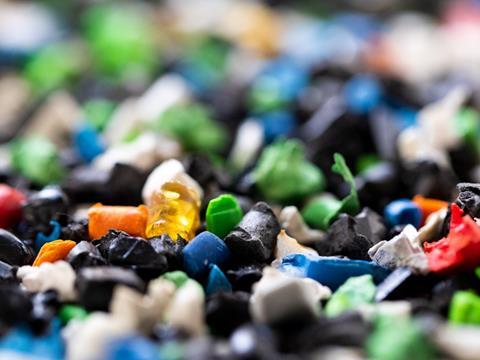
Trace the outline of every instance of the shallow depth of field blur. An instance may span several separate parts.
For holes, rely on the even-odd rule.
[[[135,1],[10,1],[0,0],[0,145],[30,134],[51,137],[52,129],[87,118],[99,130],[104,129],[112,117],[122,109],[130,114],[136,125],[125,130],[119,127],[113,130],[114,136],[105,135],[107,146],[118,140],[132,139],[158,117],[168,102],[168,90],[159,101],[141,95],[164,74],[172,74],[188,86],[190,98],[205,105],[216,121],[223,122],[230,135],[222,140],[222,152],[227,153],[238,124],[249,117],[280,107],[294,116],[296,124],[305,123],[313,113],[329,101],[324,92],[322,76],[330,73],[345,80],[357,73],[377,74],[391,84],[402,83],[401,96],[412,100],[405,109],[407,124],[421,107],[443,96],[457,83],[466,83],[475,90],[480,84],[480,1],[409,1],[387,0],[299,1],[195,0]],[[286,59],[308,76],[302,78],[284,71],[282,79],[275,75],[258,84],[253,81],[271,62]],[[56,101],[53,112],[42,113],[38,107],[48,99]],[[0,166],[6,166],[5,146],[0,146]],[[53,138],[54,145],[61,149],[65,146],[65,138]],[[281,102],[282,90],[296,101]],[[480,92],[474,90],[473,101],[478,105]],[[139,99],[143,106],[134,106]]]

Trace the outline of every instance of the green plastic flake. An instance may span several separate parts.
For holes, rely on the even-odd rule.
[[[33,90],[38,94],[43,94],[47,92],[67,85],[79,75],[83,68],[84,61],[84,57],[80,49],[76,45],[68,43],[57,43],[46,47],[41,50],[27,63],[24,71],[24,75],[31,85]]]
[[[107,75],[111,75],[112,79],[119,77],[123,80],[128,79],[130,75],[137,76],[148,76],[152,75],[159,61],[155,41],[155,32],[148,14],[142,8],[133,6],[121,6],[114,4],[93,6],[87,11],[83,20],[85,27],[86,37],[98,70]]]
[[[477,152],[480,152],[480,144],[478,141],[480,134],[480,115],[475,109],[471,108],[464,108],[457,114],[456,119],[456,124],[457,130],[460,135],[465,143],[472,149]]]
[[[195,151],[214,152],[222,150],[227,143],[228,139],[227,131],[219,124],[211,119],[209,112],[206,108],[198,104],[183,104],[181,105],[174,105],[164,112],[161,116],[153,125],[154,130],[172,137],[180,141],[186,151]]]
[[[209,202],[206,212],[206,220],[207,230],[222,238],[223,238],[240,222],[243,216],[243,213],[236,198],[229,194],[223,194]]]
[[[230,46],[227,42],[220,38],[214,37],[202,37],[192,42],[187,50],[186,57],[198,64],[202,64],[203,67],[215,70],[215,72],[220,72],[225,68],[230,48]]]
[[[12,166],[23,175],[39,185],[46,185],[50,183],[58,182],[65,176],[65,170],[60,162],[56,146],[47,139],[40,137],[30,137],[18,140],[12,143],[10,150]]]
[[[254,171],[254,178],[257,186],[264,196],[268,199],[274,201],[285,202],[293,200],[299,200],[325,188],[325,179],[321,170],[317,167],[305,159],[305,153],[303,145],[296,140],[290,139],[288,140],[279,140],[264,149]]]
[[[110,119],[113,112],[115,108],[115,104],[111,101],[103,99],[96,99],[87,101],[84,105],[83,108],[87,123],[91,124],[96,130],[101,131],[104,129]]]
[[[332,171],[342,176],[345,182],[347,182],[350,186],[350,194],[345,197],[342,201],[342,206],[340,210],[341,212],[345,212],[354,215],[359,211],[360,207],[358,196],[356,189],[355,182],[354,178],[350,170],[346,164],[344,157],[338,153],[334,153],[334,163],[332,167]]]
[[[480,325],[480,297],[470,291],[457,291],[454,295],[451,301],[449,311],[449,321],[453,323],[460,324],[471,324]]]
[[[323,230],[327,230],[330,224],[338,215],[342,207],[342,202],[337,199],[331,194],[324,194],[314,198],[308,202],[306,206],[303,208],[301,213],[303,218],[308,225],[315,228]]]
[[[59,313],[59,317],[61,321],[64,325],[68,323],[70,321],[74,319],[83,319],[87,317],[88,316],[88,312],[82,307],[75,305],[65,305],[60,308]]]
[[[248,100],[249,106],[253,112],[267,112],[277,110],[285,107],[286,103],[281,90],[278,86],[276,82],[269,81],[269,79],[265,79],[264,81],[259,81],[255,83],[248,95]]]
[[[409,319],[389,316],[381,316],[376,319],[374,330],[367,340],[366,345],[367,354],[369,359],[396,360],[407,360],[414,359],[429,360],[435,358],[434,350],[427,337],[421,331],[415,323]]]
[[[341,286],[337,290],[332,296],[328,302],[325,309],[325,314],[332,317],[339,315],[345,311],[354,309],[360,305],[371,303],[375,297],[376,287],[370,274],[350,278]]]
[[[335,152],[334,157],[334,163],[332,166],[332,171],[342,176],[345,181],[350,185],[350,194],[340,201],[332,195],[326,194],[311,199],[302,210],[302,216],[309,226],[319,229],[327,230],[330,224],[337,218],[339,214],[345,212],[354,215],[359,211],[360,206],[353,176],[345,162],[343,156]]]
[[[185,272],[181,271],[171,271],[173,272],[168,272],[163,275],[164,278],[174,283],[177,289],[183,286],[189,279],[188,275]]]

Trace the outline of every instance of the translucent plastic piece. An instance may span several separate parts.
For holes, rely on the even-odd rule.
[[[146,232],[148,238],[167,234],[175,241],[179,236],[188,241],[193,238],[200,224],[200,216],[199,212],[200,202],[197,195],[193,190],[178,182],[166,182],[159,191],[155,191],[149,208]]]

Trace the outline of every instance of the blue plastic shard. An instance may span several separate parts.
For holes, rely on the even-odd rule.
[[[208,296],[218,292],[232,292],[232,286],[225,275],[220,268],[216,265],[212,265],[210,271],[207,281],[205,289],[206,295]]]
[[[359,276],[368,274],[372,275],[373,279],[376,284],[380,283],[389,275],[390,271],[370,261],[358,260],[353,260],[344,258],[330,257],[325,257],[314,255],[292,254],[283,258],[279,269],[295,276],[306,277],[314,279],[334,291],[339,287],[347,280],[351,277]]]
[[[38,250],[46,243],[59,239],[61,234],[61,225],[56,221],[53,220],[49,222],[49,223],[52,228],[50,234],[46,235],[43,232],[37,233],[35,241],[35,246]]]

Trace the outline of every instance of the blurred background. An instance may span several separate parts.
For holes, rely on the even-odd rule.
[[[470,0],[439,1],[371,0],[313,1],[182,0],[148,1],[0,1],[0,166],[0,181],[30,181],[33,187],[63,180],[69,170],[85,164],[99,171],[109,171],[117,160],[133,163],[145,171],[163,158],[178,157],[180,152],[207,152],[214,163],[230,154],[228,165],[236,175],[245,172],[255,155],[241,156],[235,149],[244,141],[255,143],[255,136],[243,127],[247,140],[239,139],[240,128],[249,118],[261,125],[265,144],[284,136],[296,136],[306,144],[307,156],[323,169],[329,169],[333,151],[343,152],[351,168],[358,172],[369,164],[398,157],[395,140],[400,132],[416,123],[419,111],[428,104],[441,98],[459,85],[468,90],[459,126],[466,128],[464,135],[475,149],[462,153],[453,174],[463,179],[475,179],[468,167],[469,156],[477,162],[478,109],[480,102],[480,1]],[[131,160],[126,154],[160,144],[155,160]],[[163,138],[154,145],[141,137],[147,133],[163,134],[173,141]],[[20,180],[11,176],[12,168],[23,176]],[[35,142],[17,143],[34,135]],[[49,153],[40,160],[33,160],[40,153]],[[432,190],[431,196],[447,197]]]

